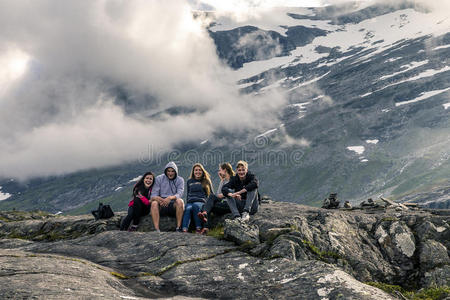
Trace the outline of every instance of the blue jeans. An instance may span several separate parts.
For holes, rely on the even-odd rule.
[[[202,224],[200,219],[197,214],[200,212],[204,204],[203,202],[195,202],[193,203],[187,203],[185,207],[182,223],[182,229],[188,229],[190,224],[191,219],[191,215],[194,221],[197,230],[202,228]]]

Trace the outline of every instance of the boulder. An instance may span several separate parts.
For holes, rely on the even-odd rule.
[[[444,266],[436,268],[425,273],[421,280],[421,286],[425,288],[444,286],[450,286],[450,265],[444,265]]]
[[[226,218],[224,225],[224,238],[227,240],[232,241],[239,245],[256,245],[260,243],[259,234],[259,230],[258,226],[249,224],[238,219],[231,220]]]
[[[427,271],[433,269],[438,266],[450,264],[450,259],[446,247],[440,243],[434,240],[428,240],[421,244],[420,255],[419,253],[420,266],[422,270]]]
[[[300,260],[308,258],[306,254],[302,249],[299,244],[289,239],[285,238],[277,238],[273,243],[272,247],[270,248],[270,252],[269,256],[273,258],[274,257],[282,257],[287,258],[293,260]]]

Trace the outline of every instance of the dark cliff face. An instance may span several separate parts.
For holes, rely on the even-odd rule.
[[[24,274],[34,288],[24,292],[17,276],[2,277],[8,282],[1,287],[2,294],[20,296],[40,296],[50,291],[55,295],[65,295],[69,287],[74,295],[84,295],[86,289],[100,289],[104,295],[114,296],[120,291],[122,295],[147,297],[180,295],[190,297],[248,299],[268,299],[298,297],[306,299],[338,298],[355,299],[391,299],[390,295],[364,283],[369,281],[401,285],[405,288],[424,288],[449,285],[450,211],[440,211],[440,215],[421,210],[390,208],[382,209],[326,210],[289,203],[265,200],[259,212],[247,223],[221,218],[212,219],[214,224],[224,226],[221,238],[171,232],[176,224],[172,218],[161,219],[162,234],[154,232],[150,217],[145,217],[140,224],[139,232],[121,232],[117,230],[123,212],[108,220],[95,221],[89,216],[67,217],[53,217],[37,213],[31,218],[13,222],[11,213],[2,214],[0,225],[0,275]],[[75,273],[61,272],[60,267],[81,269],[106,281],[108,289],[101,289],[102,281],[91,281],[77,278],[80,285],[72,285]],[[41,285],[39,272],[52,275],[60,285]],[[42,263],[37,267],[36,259]]]

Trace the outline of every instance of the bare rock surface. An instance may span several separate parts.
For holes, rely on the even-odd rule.
[[[31,298],[38,299],[79,299],[83,298],[96,299],[114,298],[117,299],[131,297],[128,299],[138,299],[135,293],[124,285],[119,279],[112,275],[112,271],[84,260],[74,259],[53,255],[42,255],[30,254],[29,252],[5,250],[0,250],[0,275],[2,282],[0,286],[0,293],[3,299],[27,299]]]
[[[79,296],[83,297],[83,289],[93,285],[108,298],[133,297],[190,297],[232,299],[280,299],[293,298],[316,299],[390,299],[391,296],[376,288],[363,283],[370,281],[421,287],[446,286],[450,285],[450,219],[447,213],[408,209],[400,212],[394,209],[370,210],[364,209],[328,210],[281,202],[266,201],[248,223],[217,218],[211,221],[221,224],[225,233],[222,239],[186,233],[173,232],[175,220],[170,218],[162,219],[162,233],[154,232],[150,216],[143,218],[139,233],[117,231],[123,212],[110,219],[95,221],[92,216],[58,217],[45,216],[41,219],[0,220],[0,247],[3,273],[13,278],[21,278],[23,270],[32,270],[31,257],[40,256],[48,274],[59,274],[62,283],[67,275],[60,272],[60,263],[50,263],[49,258],[58,257],[88,272],[99,272],[99,281],[86,279],[87,283],[79,284]],[[65,288],[72,289],[78,285],[73,278],[67,277],[67,285],[60,283],[51,290],[36,277],[31,281],[36,294],[24,294],[19,281],[3,286],[2,292],[10,298],[32,297],[45,298],[47,294],[67,298]],[[103,290],[105,286],[110,294]]]

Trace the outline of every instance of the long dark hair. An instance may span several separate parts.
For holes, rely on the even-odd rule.
[[[144,180],[146,176],[151,175],[152,175],[153,179],[153,181],[149,189],[150,189],[153,187],[155,180],[155,175],[151,172],[146,172],[138,181],[133,188],[133,196],[137,196],[140,190],[140,189],[145,188],[144,184]],[[149,196],[147,195],[142,195],[145,196]]]

